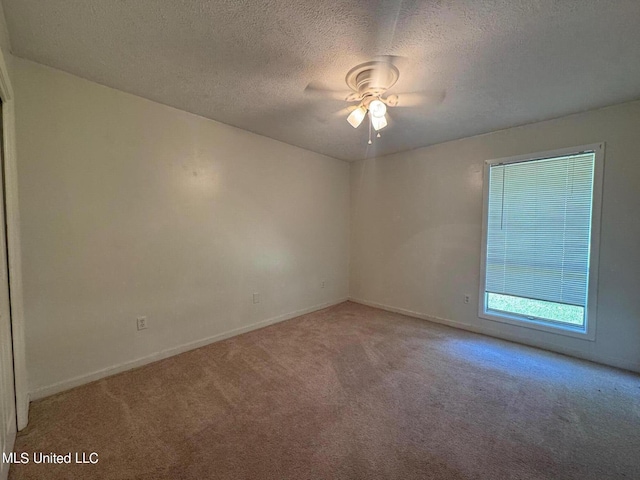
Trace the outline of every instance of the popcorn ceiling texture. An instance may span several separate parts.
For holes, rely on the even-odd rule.
[[[14,54],[127,92],[337,158],[351,160],[405,150],[640,98],[640,3],[636,0],[601,1],[591,0],[483,1],[321,0],[302,2],[297,0],[155,1],[55,0],[3,0]],[[396,92],[425,90],[445,100],[417,108],[391,109],[392,124],[372,147],[367,148],[365,127],[354,131],[337,112],[347,105],[339,99],[304,93],[309,82],[336,90],[345,90],[344,76],[350,68],[377,55],[403,55]]]

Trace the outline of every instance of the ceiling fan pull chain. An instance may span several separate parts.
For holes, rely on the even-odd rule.
[[[371,145],[372,143],[371,135],[372,127],[371,114],[369,111],[369,135],[368,144]]]

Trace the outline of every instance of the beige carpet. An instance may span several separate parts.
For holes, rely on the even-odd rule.
[[[13,465],[10,479],[488,479],[640,479],[640,376],[354,304],[346,303],[202,348],[32,403],[29,427],[17,437],[17,452],[98,452],[100,461],[95,465]]]

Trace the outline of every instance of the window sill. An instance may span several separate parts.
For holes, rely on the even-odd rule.
[[[503,314],[491,311],[487,312],[482,310],[479,314],[480,318],[497,322],[504,323],[520,327],[542,331],[549,333],[571,337],[589,341],[595,341],[595,332],[593,328],[586,328],[566,326],[557,324],[552,324],[541,320],[529,319],[513,315]]]

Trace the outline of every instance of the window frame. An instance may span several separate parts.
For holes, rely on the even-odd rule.
[[[605,146],[604,141],[580,146],[489,160],[484,161],[483,194],[482,242],[478,312],[479,318],[557,334],[593,341],[595,340],[597,313],[598,272],[599,262],[600,232]],[[587,296],[587,303],[585,311],[585,327],[575,327],[541,319],[530,319],[516,314],[500,313],[486,310],[486,274],[489,192],[489,174],[491,166],[501,164],[508,164],[539,160],[594,151],[594,169],[591,226]]]

